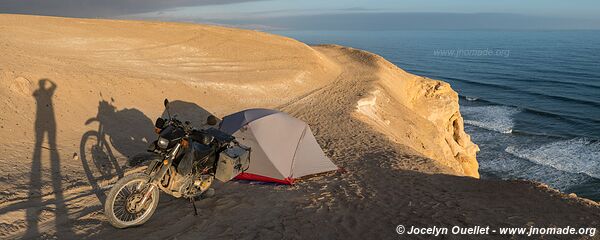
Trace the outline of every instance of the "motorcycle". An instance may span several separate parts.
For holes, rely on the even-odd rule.
[[[195,199],[210,189],[214,179],[226,182],[248,169],[251,149],[238,143],[233,136],[220,131],[212,127],[205,129],[195,129],[188,121],[182,122],[169,114],[169,101],[165,99],[164,104],[169,119],[158,118],[155,123],[155,131],[158,135],[158,139],[151,144],[148,151],[155,153],[161,157],[149,161],[146,171],[125,176],[115,183],[107,196],[104,208],[105,214],[111,225],[117,228],[124,228],[142,225],[149,220],[157,208],[159,200],[159,190],[177,198],[188,198],[192,204],[196,215],[197,211],[194,203]],[[208,126],[215,126],[218,120],[212,115],[205,120]]]

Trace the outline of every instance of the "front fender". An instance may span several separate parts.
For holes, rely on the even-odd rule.
[[[148,168],[145,171],[145,173],[151,176],[152,173],[157,171],[158,169],[161,165],[162,161],[160,159],[156,158],[157,159],[153,159],[149,160]]]
[[[99,123],[99,119],[95,117],[91,118],[85,121],[85,125],[88,125],[92,123],[92,122],[96,122],[97,120]]]

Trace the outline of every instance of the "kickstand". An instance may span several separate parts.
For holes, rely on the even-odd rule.
[[[190,201],[192,204],[194,211],[194,215],[196,216],[198,215],[196,205],[195,207],[195,202],[194,197],[190,197],[190,199],[189,197]]]

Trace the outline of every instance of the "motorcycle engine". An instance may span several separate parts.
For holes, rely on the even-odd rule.
[[[173,189],[181,195],[186,195],[190,194],[190,191],[194,191],[195,190],[191,189],[193,186],[193,178],[191,174],[182,177],[182,176],[178,174],[178,180],[174,182],[174,187]]]
[[[174,167],[171,167],[170,174],[166,174],[160,185],[163,190],[173,196],[178,198],[185,195],[189,195],[194,193],[196,189],[194,189],[194,174],[189,174],[185,175],[179,174],[175,171]]]

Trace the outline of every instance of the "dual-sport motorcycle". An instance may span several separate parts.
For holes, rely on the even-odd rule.
[[[195,129],[188,121],[182,122],[171,115],[169,111],[169,102],[166,98],[164,103],[169,119],[158,118],[155,123],[155,130],[159,135],[158,139],[151,144],[148,151],[155,153],[161,158],[149,160],[148,167],[145,171],[125,176],[116,182],[112,187],[107,197],[104,208],[106,217],[115,228],[124,228],[141,225],[148,221],[155,211],[159,201],[159,190],[177,198],[189,198],[197,215],[194,199],[207,192],[215,179],[226,182],[248,169],[250,156],[250,149],[239,144],[234,137],[211,127],[204,129]],[[206,125],[215,126],[218,120],[212,115],[207,118]]]

